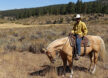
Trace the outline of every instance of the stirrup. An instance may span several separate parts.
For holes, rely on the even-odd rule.
[[[74,58],[75,60],[79,60],[80,57],[77,53]]]

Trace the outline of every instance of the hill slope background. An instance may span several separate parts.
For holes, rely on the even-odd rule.
[[[61,78],[61,74],[63,69],[62,66],[62,62],[60,58],[57,60],[55,65],[57,70],[52,69],[49,61],[46,55],[45,54],[41,54],[40,50],[44,47],[46,48],[49,43],[56,39],[68,36],[68,33],[72,30],[74,22],[73,18],[75,13],[81,13],[82,19],[87,25],[89,35],[96,35],[102,37],[105,43],[107,52],[108,54],[108,14],[107,16],[108,10],[108,5],[104,5],[96,2],[90,2],[84,3],[80,2],[74,3],[71,2],[67,4],[49,6],[43,7],[26,9],[14,10],[4,11],[0,12],[0,78]],[[87,69],[88,69],[90,63],[89,58],[85,57],[81,57],[80,60],[74,62],[74,78],[108,78],[108,61],[106,57],[105,67],[103,64],[103,62],[99,61],[97,65],[97,70],[95,74],[93,75],[89,73]],[[67,72],[67,78],[69,77],[69,72]],[[82,7],[78,9],[79,6]]]
[[[35,23],[31,25],[31,22],[27,24],[22,24],[24,23],[31,20],[33,18],[26,18],[30,20],[22,19],[16,21],[20,23],[21,24],[15,24],[15,22],[12,23],[12,21],[7,23],[4,23],[0,24],[0,69],[1,69],[0,73],[0,77],[3,78],[43,78],[52,78],[50,77],[56,78],[60,78],[61,76],[60,74],[58,77],[57,73],[61,73],[63,72],[60,72],[62,69],[62,63],[61,59],[58,59],[56,63],[56,66],[59,71],[59,72],[55,71],[53,72],[52,73],[53,69],[49,70],[50,68],[50,63],[46,55],[40,53],[41,48],[46,47],[51,42],[56,39],[68,36],[68,34],[71,30],[73,27],[73,25],[74,21],[70,21],[71,25],[67,22],[69,21],[65,21],[65,23],[57,24],[52,24],[40,23],[43,25],[37,24],[35,26]],[[88,68],[90,63],[89,58],[83,57],[81,57],[79,61],[74,62],[74,78],[87,78],[85,77],[92,78],[106,78],[108,77],[107,72],[108,74],[108,69],[106,68],[104,68],[103,63],[99,61],[97,65],[97,69],[96,74],[92,75],[87,71],[87,67]],[[88,18],[85,22],[87,25],[89,32],[88,34],[91,35],[96,35],[100,36],[104,39],[107,51],[108,52],[108,29],[108,19],[107,15],[96,18],[97,16],[86,15],[86,18]],[[44,20],[40,20],[42,21],[48,19],[53,19],[50,17],[55,17],[55,21],[57,17],[61,17],[64,18],[64,17],[72,19],[73,15],[67,15],[65,16],[49,16],[49,18],[45,16],[38,18]],[[69,73],[67,71],[67,78],[69,77]],[[106,66],[107,68],[108,61],[106,61]],[[92,17],[92,19],[87,17]],[[92,20],[87,20],[90,19]],[[23,22],[21,21],[24,20]],[[44,19],[42,18],[46,18]],[[93,19],[94,17],[94,21]]]

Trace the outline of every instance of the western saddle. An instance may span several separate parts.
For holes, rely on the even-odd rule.
[[[74,49],[74,53],[76,54],[76,38],[73,34],[69,34],[69,39],[71,47],[75,48]],[[89,47],[90,46],[88,38],[84,36],[81,42],[81,47],[84,47],[84,55],[86,52],[86,47]]]

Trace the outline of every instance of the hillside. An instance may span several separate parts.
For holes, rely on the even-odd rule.
[[[76,3],[68,2],[70,3],[66,4],[52,5],[48,6],[33,8],[17,9],[4,11],[0,11],[0,18],[2,18],[12,20],[21,19],[30,17],[34,17],[35,15],[35,17],[47,15],[59,15],[74,14],[79,13],[84,14],[88,14],[99,13],[108,14],[108,5],[105,5],[101,2],[94,1],[90,2],[85,2],[79,1]]]
[[[74,18],[75,14],[68,14],[66,15],[49,15],[36,17],[32,17],[23,19],[20,19],[12,22],[15,22],[17,24],[29,25],[33,24],[31,25],[35,25],[39,24],[37,25],[51,24],[69,24],[74,22]],[[99,13],[97,14],[81,14],[82,18],[83,21],[89,23],[94,23],[92,22],[101,23],[108,23],[107,19],[108,21],[108,15],[107,14],[103,14]]]
[[[74,68],[74,73],[73,78],[108,78],[108,4],[108,0],[99,0],[87,2],[82,2],[82,0],[78,0],[78,2],[77,3],[69,2],[68,4],[48,5],[50,6],[39,7],[29,8],[17,9],[2,11],[0,11],[0,78],[62,78],[63,70],[63,64],[61,58],[62,57],[57,57],[57,62],[56,60],[55,64],[51,64],[46,54],[42,53],[42,48],[45,48],[53,41],[60,38],[67,37],[71,31],[74,25],[75,21],[74,16],[77,14],[81,14],[82,20],[86,23],[88,30],[88,35],[92,35],[99,36],[104,40],[107,53],[105,54],[106,58],[104,64],[102,61],[98,60],[97,66],[95,74],[91,74],[88,70],[90,64],[90,60],[87,56],[85,57],[80,57],[79,61],[74,61],[74,65],[73,70]],[[70,73],[68,65],[67,64],[66,71],[66,77],[64,78],[69,78]]]
[[[1,19],[0,20],[0,24],[12,23],[16,24],[31,25],[37,25],[52,24],[67,24],[74,23],[74,18],[75,14],[68,14],[64,15],[48,15],[36,17],[32,17],[21,19],[15,20]],[[94,23],[94,22],[98,23],[102,23],[105,24],[103,23],[107,24],[108,23],[107,19],[108,21],[108,15],[106,14],[96,13],[98,14],[81,14],[82,18],[83,21],[89,23]]]
[[[41,25],[37,23],[32,24],[31,22],[27,24],[24,24],[32,20],[34,20],[31,18],[26,18],[29,20],[23,19],[23,20],[21,19],[13,22],[4,23],[0,24],[0,70],[1,68],[0,74],[0,78],[61,78],[62,68],[62,62],[60,58],[59,57],[55,65],[57,67],[57,71],[51,72],[54,70],[50,67],[50,63],[46,55],[40,53],[41,48],[46,47],[51,42],[56,39],[68,36],[68,34],[71,30],[73,27],[73,23],[70,25],[67,20],[65,23],[59,24],[47,24],[43,22],[41,24],[43,25]],[[107,78],[108,76],[108,70],[107,68],[108,64],[108,60],[106,60],[105,64],[107,65],[103,66],[103,64],[100,60],[97,65],[97,69],[96,74],[93,75],[88,72],[87,70],[89,66],[90,62],[88,58],[86,57],[81,57],[79,61],[75,61],[74,64],[74,78],[98,78]],[[100,36],[104,39],[107,51],[108,52],[108,29],[108,15],[100,16],[96,14],[97,15],[86,15],[84,18],[86,17],[85,24],[86,22],[89,31],[88,35],[96,35]],[[55,20],[60,17],[61,18],[65,19],[65,17],[69,19],[69,18],[72,19],[73,15],[67,15],[63,16],[61,15],[59,16],[52,16],[46,17],[48,16],[41,16],[39,19],[33,18],[37,20],[45,21],[47,18],[48,20],[51,19],[52,21],[52,17]],[[69,77],[69,73],[67,71],[67,78]],[[21,24],[15,24],[15,22],[19,23]],[[58,73],[59,75],[56,74]]]

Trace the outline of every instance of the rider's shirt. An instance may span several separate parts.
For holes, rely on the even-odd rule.
[[[87,35],[88,31],[85,23],[81,21],[77,24],[76,22],[74,25],[72,32],[73,34],[77,34],[81,36],[82,37],[86,35]]]

